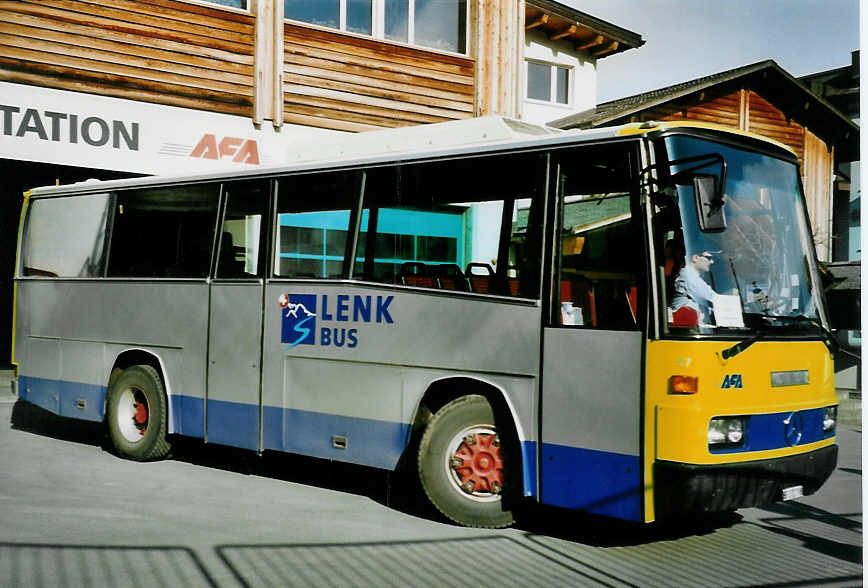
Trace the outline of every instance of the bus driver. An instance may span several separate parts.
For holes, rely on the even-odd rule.
[[[691,254],[688,262],[679,272],[674,282],[674,295],[671,305],[673,311],[686,306],[692,308],[698,312],[700,323],[707,323],[709,309],[716,293],[701,275],[710,272],[711,266],[714,262],[713,253],[709,251]]]

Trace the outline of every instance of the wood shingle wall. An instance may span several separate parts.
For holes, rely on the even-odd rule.
[[[0,0],[0,80],[245,116],[254,116],[256,85],[256,25],[253,13],[175,0]],[[476,83],[474,58],[428,50],[287,22],[283,26],[282,53],[276,57],[283,74],[282,105],[269,112],[283,122],[347,131],[358,131],[467,118],[475,114]],[[281,19],[280,13],[267,13],[259,17]]]
[[[361,37],[284,23],[284,122],[342,130],[358,131],[444,121],[470,117],[474,115],[474,60],[464,57],[391,44]]]
[[[254,40],[252,15],[172,0],[0,0],[0,80],[239,115],[251,115],[254,87],[253,66]]]

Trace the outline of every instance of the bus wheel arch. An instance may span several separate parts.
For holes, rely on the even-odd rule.
[[[169,413],[168,395],[159,359],[152,354],[139,350],[132,350],[119,355],[110,372],[105,404],[105,420],[113,447],[117,453],[123,457],[139,461],[158,460],[169,453],[170,445],[167,438]]]
[[[433,505],[450,520],[468,526],[495,528],[508,526],[514,522],[513,511],[523,495],[522,456],[520,440],[514,416],[502,391],[489,383],[469,378],[450,378],[432,383],[421,401],[414,424],[418,447],[412,446],[416,454],[417,474],[423,490]]]

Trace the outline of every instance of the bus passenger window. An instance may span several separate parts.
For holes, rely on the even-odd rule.
[[[351,212],[355,207],[360,194],[359,172],[328,172],[288,176],[278,181],[278,236],[274,272],[276,277],[299,278],[334,279],[344,278],[344,263]]]
[[[366,190],[353,276],[358,279],[445,291],[534,298],[539,295],[540,257],[536,239],[527,247],[529,213],[542,198],[535,198],[538,188],[539,154],[500,154],[412,164],[378,169],[379,175],[369,181]],[[540,230],[531,226],[531,234],[538,235]]]
[[[193,278],[204,278],[208,276],[217,215],[219,183],[124,191],[117,193],[108,269],[108,277]]]
[[[22,275],[37,277],[99,277],[103,275],[105,259],[105,232],[110,200],[107,193],[72,197],[44,199],[35,199],[31,201],[29,214],[22,241]]]

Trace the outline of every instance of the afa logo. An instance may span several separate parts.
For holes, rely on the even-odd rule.
[[[741,374],[727,374],[724,379],[721,385],[721,388],[724,389],[734,388],[741,389],[743,388],[743,379]]]
[[[190,154],[190,157],[216,160],[220,160],[226,157],[231,157],[234,163],[242,163],[256,165],[260,164],[257,141],[253,139],[245,139],[228,136],[222,137],[219,142],[214,134],[206,133],[199,141]]]
[[[290,349],[300,344],[315,345],[316,323],[317,319],[316,312],[316,295],[298,295],[282,294],[279,299],[280,306],[283,310],[281,341],[287,344],[286,349]]]

